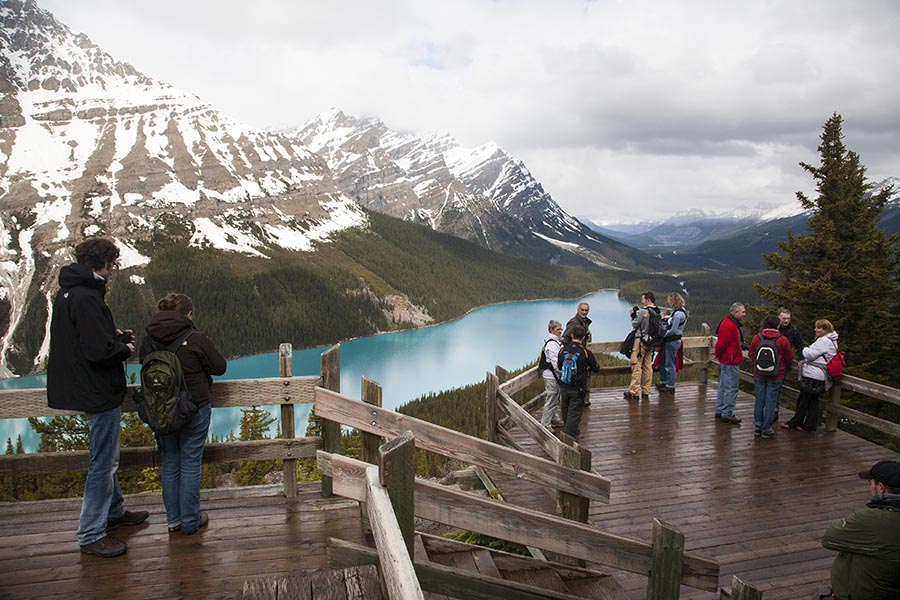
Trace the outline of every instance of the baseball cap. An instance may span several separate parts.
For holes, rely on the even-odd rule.
[[[890,487],[900,487],[900,462],[889,460],[883,460],[878,462],[868,470],[859,473],[859,478],[870,480],[874,480]]]

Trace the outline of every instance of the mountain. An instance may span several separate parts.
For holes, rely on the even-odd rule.
[[[778,243],[786,240],[788,230],[794,234],[806,234],[809,212],[802,209],[799,204],[761,212],[745,212],[734,214],[710,214],[697,210],[680,213],[661,223],[648,223],[619,225],[606,225],[606,231],[632,231],[640,233],[618,234],[623,242],[662,258],[673,269],[699,268],[715,270],[726,269],[758,270],[764,268],[763,254],[780,251]],[[890,185],[894,185],[894,194],[883,210],[880,225],[889,235],[900,233],[900,177],[891,177],[871,184],[873,190],[880,190]]]
[[[621,243],[594,232],[560,208],[522,162],[513,158],[493,142],[474,149],[463,148],[447,133],[424,138],[391,130],[379,119],[351,117],[338,110],[331,110],[313,119],[289,134],[325,159],[339,189],[364,207],[428,226],[436,230],[452,234],[504,253],[556,264],[595,265],[613,268],[655,268],[655,261]]]

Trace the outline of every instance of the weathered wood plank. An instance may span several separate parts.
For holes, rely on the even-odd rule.
[[[415,437],[417,447],[432,451],[453,458],[502,472],[556,489],[563,489],[579,495],[606,502],[609,497],[609,480],[592,472],[567,469],[547,460],[494,444],[388,410],[376,408],[322,388],[318,388],[315,410],[317,415],[372,433],[393,437],[407,430],[411,431]]]
[[[499,388],[499,379],[495,374],[486,373],[485,410],[486,419],[485,428],[485,439],[490,442],[496,441],[498,427],[497,392]]]
[[[344,570],[344,574],[348,600],[381,600],[381,594],[377,570],[374,565],[362,565],[355,567],[351,567]]]
[[[654,519],[652,531],[652,559],[648,583],[647,600],[665,600],[678,597],[682,575],[682,561],[685,539],[683,534],[670,525],[658,519]]]
[[[415,473],[416,469],[415,450],[415,439],[411,432],[407,431],[381,446],[379,450],[378,463],[378,471],[381,485],[387,489],[391,502],[407,551],[411,557],[414,553],[414,519],[415,515],[414,498]]]
[[[340,392],[340,345],[334,345],[321,355],[320,360],[323,388],[336,392]],[[323,418],[321,425],[321,434],[323,442],[323,449],[328,452],[338,452],[340,447],[340,424]],[[332,493],[332,482],[329,477],[323,476],[321,482],[322,496],[329,497]]]
[[[314,401],[314,389],[323,382],[319,376],[297,376],[299,377],[231,380],[217,380],[210,390],[212,407],[240,407],[287,404],[310,403]],[[0,418],[20,418],[84,414],[77,411],[65,411],[48,408],[45,387],[36,389],[0,390]],[[130,385],[122,407],[123,412],[134,412],[136,408],[131,398],[131,391],[140,386]]]
[[[395,516],[387,490],[379,482],[379,476],[377,467],[370,466],[366,470],[366,499],[370,522],[373,530],[381,571],[390,600],[411,600],[418,598],[425,600],[414,570],[411,555],[407,550],[400,527]]]
[[[495,600],[507,598],[514,598],[518,600],[581,600],[576,596],[570,595],[503,580],[434,563],[415,561],[415,570],[424,590],[448,595],[459,600]],[[336,539],[331,539],[328,549],[329,560],[337,566],[349,566],[359,564],[370,564],[378,558],[376,552],[370,548]]]
[[[292,498],[296,496],[297,484],[297,466],[296,459],[290,458],[283,461],[282,469],[283,483],[286,498]],[[295,438],[294,408],[293,404],[281,403],[281,439],[291,439]],[[282,343],[279,347],[279,376],[286,379],[292,377],[292,345],[288,343]]]
[[[559,456],[566,446],[538,421],[521,407],[505,392],[501,389],[497,395],[497,402],[500,409],[511,421],[530,435],[553,460],[559,462]]]
[[[322,449],[322,439],[317,437],[244,441],[209,444],[204,447],[203,462],[207,464],[252,461],[277,460],[315,457],[317,451]],[[0,475],[18,476],[52,474],[86,470],[89,462],[88,451],[63,452],[9,455],[0,455]],[[160,466],[160,454],[156,447],[121,448],[120,468],[147,468]]]
[[[828,402],[822,406],[822,409],[837,416],[847,418],[893,436],[900,437],[900,424],[894,423],[856,410],[846,406],[838,405]]]

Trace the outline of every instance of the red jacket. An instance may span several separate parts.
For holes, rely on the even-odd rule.
[[[730,315],[722,320],[716,332],[717,340],[714,351],[715,356],[721,364],[732,365],[739,365],[743,362],[741,331],[733,318]]]
[[[760,344],[760,335],[769,339],[778,338],[775,343],[780,363],[778,372],[775,379],[783,379],[785,375],[787,366],[794,360],[793,349],[789,338],[783,335],[776,329],[765,329],[753,337],[750,344],[748,354],[753,362]]]

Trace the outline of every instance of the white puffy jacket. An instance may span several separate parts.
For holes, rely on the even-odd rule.
[[[832,332],[818,338],[808,347],[804,348],[802,352],[803,362],[801,371],[801,375],[807,377],[818,380],[827,381],[827,362],[838,352],[838,336],[837,332]]]

